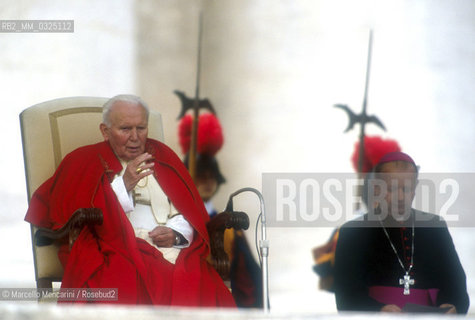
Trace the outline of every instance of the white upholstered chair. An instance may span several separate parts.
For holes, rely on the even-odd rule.
[[[81,146],[98,142],[104,140],[98,127],[102,121],[102,106],[108,98],[94,97],[68,97],[45,102],[29,107],[20,114],[20,119],[26,178],[28,201],[36,189],[47,179],[51,176],[65,155]],[[58,258],[57,253],[59,246],[55,243],[39,247],[34,239],[36,228],[32,227],[32,241],[35,269],[35,276],[38,288],[52,288],[52,282],[61,281],[63,270]],[[157,112],[150,111],[149,124],[149,137],[163,141],[163,131],[161,115]]]

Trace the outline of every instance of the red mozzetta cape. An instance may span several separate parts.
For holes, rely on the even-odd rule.
[[[182,249],[174,265],[165,260],[159,251],[141,239],[135,237],[133,228],[116,198],[110,184],[114,176],[122,170],[122,166],[107,142],[82,147],[72,152],[65,157],[53,176],[40,186],[37,191],[33,194],[25,220],[37,226],[57,229],[64,225],[76,209],[94,207],[102,209],[104,217],[102,226],[96,227],[96,237],[85,227],[81,232],[71,250],[61,259],[64,265],[63,288],[118,288],[118,303],[193,306],[235,306],[234,302],[230,293],[215,270],[206,260],[209,253],[209,240],[205,224],[209,218],[202,201],[185,167],[173,151],[160,142],[149,139],[146,145],[146,151],[155,157],[154,176],[175,207],[195,229],[194,239],[190,247]]]

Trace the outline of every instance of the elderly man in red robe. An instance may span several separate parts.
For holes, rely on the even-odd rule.
[[[33,196],[25,219],[36,226],[57,229],[63,226],[78,208],[100,208],[103,213],[103,224],[91,232],[87,227],[82,230],[71,249],[64,245],[60,251],[60,259],[64,267],[62,288],[118,288],[118,303],[193,306],[235,306],[232,296],[216,272],[206,260],[209,253],[209,240],[205,224],[208,216],[202,201],[185,167],[175,153],[161,142],[148,138],[148,107],[138,96],[120,95],[109,100],[103,107],[103,123],[99,126],[105,141],[77,149],[66,156],[52,177],[39,187]]]

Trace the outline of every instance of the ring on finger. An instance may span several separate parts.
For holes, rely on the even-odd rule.
[[[136,173],[139,174],[144,170],[140,167],[139,166],[136,170]]]

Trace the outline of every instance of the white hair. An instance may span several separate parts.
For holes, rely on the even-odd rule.
[[[127,94],[121,94],[113,97],[108,100],[103,106],[103,123],[110,127],[111,123],[110,118],[110,113],[113,106],[116,102],[126,102],[130,103],[137,104],[143,107],[146,113],[146,117],[148,121],[149,115],[149,108],[147,104],[139,97],[135,95]]]

